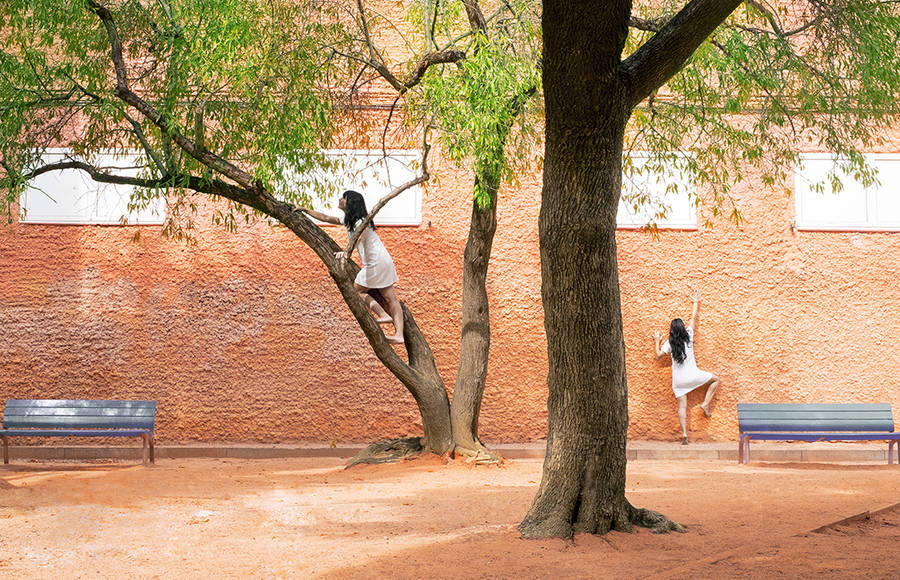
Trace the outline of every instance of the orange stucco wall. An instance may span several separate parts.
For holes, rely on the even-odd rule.
[[[195,247],[160,237],[158,227],[142,227],[139,241],[130,241],[138,227],[0,225],[0,398],[145,398],[158,400],[158,437],[163,441],[361,441],[422,431],[414,402],[403,386],[379,364],[315,255],[288,231],[259,224],[228,235],[201,214]],[[693,404],[688,424],[694,439],[736,439],[736,402],[890,402],[900,413],[900,233],[792,231],[794,204],[783,188],[771,189],[750,179],[733,191],[747,222],[739,227],[720,218],[711,230],[662,231],[657,238],[639,231],[619,230],[618,250],[628,369],[631,437],[669,440],[679,433],[668,360],[654,360],[652,331],[666,332],[670,318],[690,315],[690,286],[704,293],[696,344],[698,364],[723,378],[710,420]],[[493,322],[492,356],[481,417],[481,434],[487,442],[535,441],[546,434],[546,347],[542,324],[537,225],[541,177],[533,176],[502,192],[493,260],[488,280]],[[448,387],[452,386],[457,361],[461,261],[470,210],[471,175],[437,158],[432,163],[441,180],[425,189],[422,226],[378,229],[399,271],[398,294],[409,305],[430,342]],[[329,229],[336,238],[344,240],[342,228]]]

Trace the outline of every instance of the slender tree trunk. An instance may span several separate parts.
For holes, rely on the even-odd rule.
[[[615,73],[627,30],[630,3],[612,1],[602,7],[587,1],[545,0],[543,13],[546,128],[543,193],[539,224],[543,302],[548,349],[548,440],[541,484],[529,511],[519,529],[525,537],[568,537],[577,532],[604,533],[612,529],[630,531],[633,522],[643,524],[647,511],[634,509],[625,498],[626,438],[628,421],[625,358],[616,257],[616,215],[621,186],[621,158],[625,126],[630,112],[627,94]]]
[[[482,462],[500,461],[500,456],[484,446],[478,436],[478,423],[485,385],[491,344],[489,303],[486,288],[486,281],[493,241],[497,226],[496,212],[505,147],[513,122],[523,111],[527,102],[536,92],[536,87],[528,87],[511,98],[506,106],[507,115],[495,128],[497,133],[496,148],[478,151],[481,155],[476,161],[475,192],[484,192],[482,203],[475,197],[463,263],[462,322],[459,365],[456,377],[451,408],[451,420],[456,451]]]
[[[481,208],[476,200],[473,205],[470,228],[463,259],[462,328],[459,364],[456,377],[451,406],[451,422],[457,451],[466,455],[492,460],[498,457],[484,447],[478,437],[478,424],[488,365],[491,338],[489,305],[486,289],[486,278],[496,226],[496,207],[499,178],[492,181],[476,177],[489,194],[489,205]]]

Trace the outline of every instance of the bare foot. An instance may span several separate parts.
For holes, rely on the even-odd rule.
[[[708,407],[709,406],[703,405],[705,404],[700,404],[700,406],[703,412],[708,419],[711,415],[711,413]]]
[[[393,319],[389,316],[384,316],[386,317],[377,318],[376,316],[376,321],[380,324],[385,324],[392,323]]]
[[[388,336],[390,337],[386,337],[388,342],[391,344],[403,344],[404,340],[402,336]]]

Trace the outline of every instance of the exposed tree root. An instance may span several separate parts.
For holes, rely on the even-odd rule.
[[[404,437],[379,441],[370,445],[348,461],[346,468],[365,463],[376,464],[397,462],[406,458],[420,454],[423,450],[420,437]]]
[[[623,509],[616,509],[613,513],[597,518],[590,518],[586,521],[571,522],[557,514],[559,513],[532,520],[527,519],[518,526],[519,533],[525,538],[534,539],[556,538],[571,539],[576,534],[587,533],[597,535],[602,535],[613,530],[628,533],[632,532],[635,525],[647,528],[657,534],[665,534],[673,531],[678,532],[687,532],[683,526],[654,511],[643,508],[635,508],[626,500]]]
[[[687,531],[681,524],[669,519],[662,514],[658,512],[644,508],[636,508],[629,503],[627,503],[630,521],[636,525],[650,529],[654,534],[666,534],[673,531],[683,533]]]
[[[454,450],[454,455],[464,457],[467,463],[482,465],[500,465],[504,463],[504,458],[497,453],[484,446],[479,442],[475,448],[464,447],[457,445]]]
[[[530,539],[536,539],[559,538],[570,540],[573,536],[573,528],[572,523],[559,518],[546,518],[539,521],[524,520],[517,528],[523,538]]]

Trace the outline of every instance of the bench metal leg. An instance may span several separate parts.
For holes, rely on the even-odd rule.
[[[8,437],[4,435],[0,435],[0,439],[2,439],[3,451],[3,464],[9,464],[9,442]]]
[[[153,436],[145,433],[141,435],[143,444],[142,453],[142,463],[147,466],[149,458],[149,464],[155,464],[155,444]]]
[[[149,436],[146,434],[141,434],[142,444],[142,462],[145,467],[148,463],[148,444]]]
[[[894,460],[893,452],[894,445],[898,442],[890,439],[889,443],[888,456],[888,463],[893,465],[893,458]],[[900,445],[898,445],[898,463],[900,463]]]
[[[739,448],[739,463],[749,464],[750,460],[750,436],[745,436],[740,439]]]

